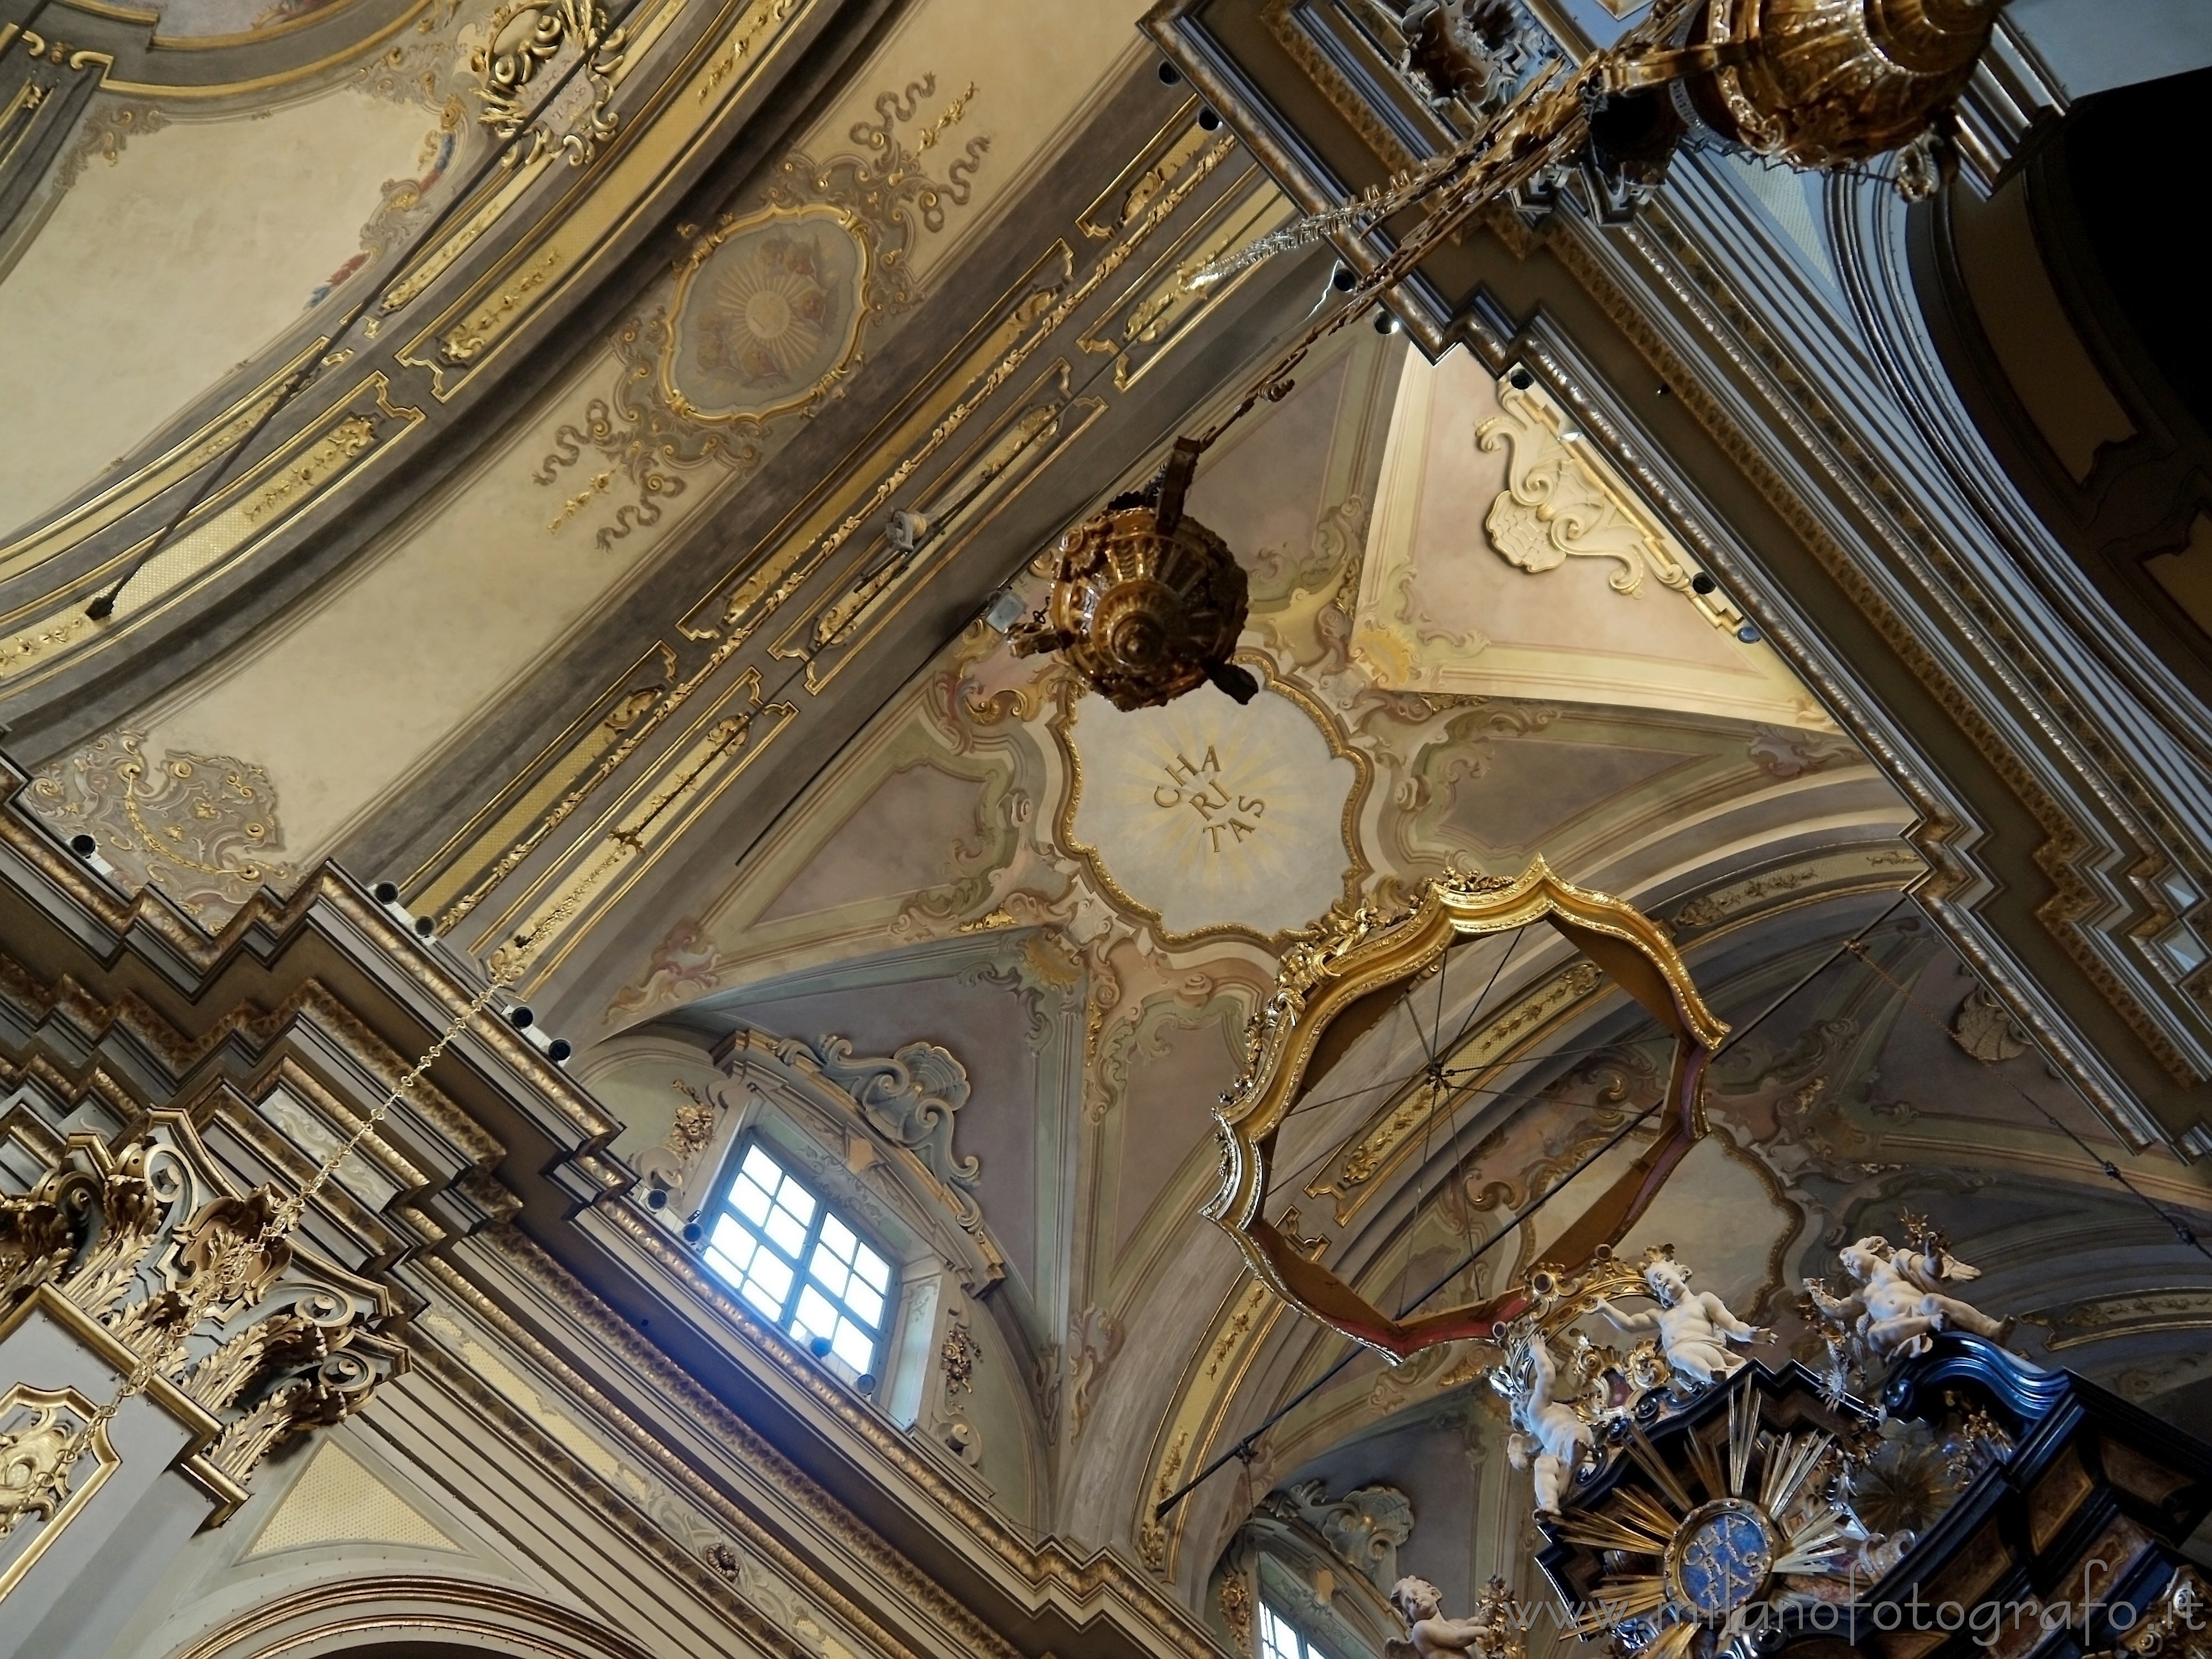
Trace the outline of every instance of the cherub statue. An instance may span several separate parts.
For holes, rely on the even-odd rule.
[[[1508,1461],[1516,1470],[1532,1470],[1538,1514],[1557,1514],[1571,1475],[1595,1450],[1589,1423],[1567,1401],[1572,1391],[1560,1389],[1558,1364],[1540,1329],[1529,1329],[1520,1342],[1509,1341],[1509,1360],[1492,1377],[1509,1399],[1514,1430],[1507,1443]]]
[[[1502,1578],[1492,1577],[1473,1619],[1455,1620],[1441,1615],[1441,1593],[1433,1583],[1416,1577],[1405,1577],[1394,1584],[1388,1599],[1407,1624],[1409,1640],[1387,1642],[1384,1659],[1471,1659],[1471,1650],[1491,1659],[1522,1659],[1524,1650],[1510,1615],[1510,1593]]]
[[[1602,1297],[1596,1299],[1594,1309],[1625,1332],[1656,1332],[1660,1352],[1671,1374],[1702,1386],[1734,1374],[1747,1362],[1728,1348],[1729,1342],[1749,1343],[1765,1333],[1739,1319],[1716,1294],[1689,1290],[1690,1271],[1662,1252],[1648,1258],[1643,1277],[1657,1306],[1651,1310],[1628,1314]]]
[[[1991,1318],[1963,1301],[1942,1293],[1944,1286],[1979,1278],[1979,1270],[1948,1255],[1943,1237],[1922,1225],[1913,1241],[1921,1248],[1894,1247],[1879,1234],[1863,1237],[1838,1252],[1838,1261],[1857,1287],[1843,1299],[1832,1297],[1815,1281],[1808,1283],[1808,1297],[1823,1318],[1851,1334],[1867,1357],[1882,1362],[1924,1352],[1934,1333],[1954,1328],[1999,1340],[2010,1329],[2010,1322]]]

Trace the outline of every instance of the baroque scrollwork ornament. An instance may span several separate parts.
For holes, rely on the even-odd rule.
[[[52,1520],[70,1495],[65,1459],[74,1443],[75,1425],[65,1425],[70,1404],[64,1397],[40,1391],[38,1399],[27,1398],[22,1389],[11,1390],[4,1401],[10,1415],[16,1407],[25,1407],[27,1420],[10,1427],[0,1418],[0,1539],[5,1539],[26,1517]]]
[[[471,55],[471,67],[479,78],[480,123],[506,142],[528,131],[528,143],[507,147],[501,160],[509,168],[529,163],[557,145],[572,166],[586,166],[618,129],[619,118],[612,106],[614,76],[623,64],[627,31],[613,27],[602,0],[507,0],[495,11],[488,25],[488,40]],[[578,55],[590,100],[571,126],[556,135],[539,117],[547,112],[532,107],[529,93],[542,71],[570,52]]]
[[[149,756],[145,734],[125,728],[100,736],[82,749],[42,769],[32,780],[28,797],[33,811],[65,835],[88,831],[128,883],[157,887],[207,927],[217,927],[264,884],[290,882],[297,872],[275,855],[284,848],[275,787],[264,768],[235,757],[173,750]]]
[[[399,1312],[390,1291],[294,1243],[293,1237],[318,1194],[507,981],[495,976],[459,1012],[441,1036],[297,1189],[235,1187],[183,1113],[159,1109],[119,1148],[82,1133],[66,1139],[46,1175],[27,1193],[0,1198],[0,1317],[11,1320],[28,1304],[124,1373],[113,1396],[96,1407],[73,1393],[15,1385],[0,1401],[0,1540],[30,1522],[40,1531],[0,1571],[0,1597],[27,1571],[116,1463],[108,1427],[131,1401],[144,1395],[193,1427],[184,1466],[218,1504],[217,1523],[246,1501],[247,1480],[268,1453],[312,1428],[337,1422],[365,1403],[380,1381],[405,1369],[407,1353],[390,1330]]]
[[[779,440],[840,394],[863,360],[872,329],[915,302],[909,259],[919,235],[943,229],[948,208],[966,204],[989,138],[977,134],[937,177],[928,160],[963,118],[976,90],[971,84],[928,120],[919,120],[936,77],[929,74],[874,100],[878,120],[855,122],[848,135],[866,154],[839,154],[821,163],[796,150],[784,156],[763,203],[749,211],[723,214],[710,227],[679,226],[690,246],[675,263],[669,297],[634,314],[612,336],[617,376],[608,395],[590,398],[579,420],[560,426],[532,480],[564,493],[545,526],[553,536],[605,499],[632,495],[593,536],[600,551],[663,520],[665,502],[686,493],[685,474],[718,462],[727,477],[744,477],[763,464]]]

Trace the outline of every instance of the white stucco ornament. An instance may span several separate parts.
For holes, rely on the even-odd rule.
[[[1595,1300],[1595,1310],[1623,1332],[1656,1332],[1661,1353],[1672,1374],[1699,1387],[1732,1375],[1747,1362],[1728,1345],[1754,1342],[1763,1333],[1736,1316],[1717,1295],[1689,1289],[1690,1270],[1668,1256],[1659,1256],[1645,1266],[1642,1277],[1656,1306],[1633,1313],[1624,1312],[1602,1296]]]

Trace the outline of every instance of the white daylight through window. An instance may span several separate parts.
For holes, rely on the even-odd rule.
[[[890,1283],[890,1264],[757,1142],[748,1146],[727,1188],[705,1251],[708,1262],[750,1307],[815,1352],[834,1356],[857,1377],[872,1373],[884,1318]]]
[[[1273,1607],[1263,1601],[1261,1607],[1261,1659],[1331,1659],[1329,1656]]]

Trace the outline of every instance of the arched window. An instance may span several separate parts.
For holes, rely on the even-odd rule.
[[[890,1262],[756,1139],[745,1146],[720,1194],[703,1253],[706,1262],[747,1304],[855,1380],[874,1374],[891,1291]]]
[[[1271,1603],[1264,1601],[1261,1603],[1260,1659],[1334,1659]]]

